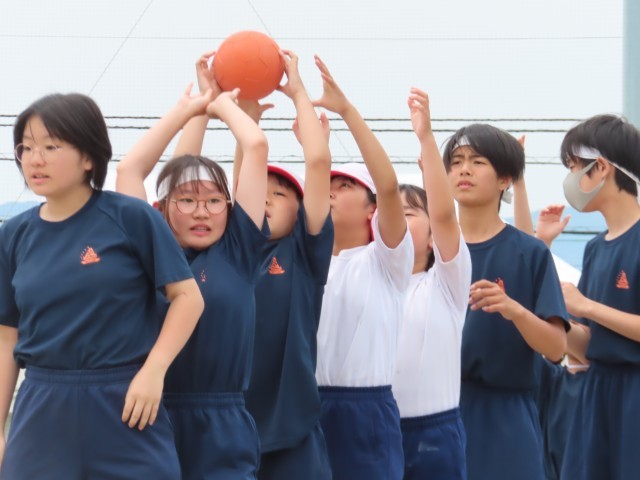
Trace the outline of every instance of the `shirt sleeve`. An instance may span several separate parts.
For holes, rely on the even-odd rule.
[[[313,235],[308,232],[307,225],[306,212],[302,204],[298,213],[298,220],[296,226],[296,236],[301,248],[304,253],[307,266],[313,278],[315,278],[317,283],[322,285],[326,284],[333,250],[334,236],[334,228],[330,213],[326,218],[321,230],[318,234]]]
[[[5,224],[0,230],[0,324],[6,326],[18,328],[19,312],[15,300],[15,292],[13,286],[13,278],[16,270],[15,259],[13,249],[14,244],[10,227]]]
[[[436,278],[452,307],[462,311],[466,311],[468,303],[472,272],[470,252],[460,231],[459,240],[459,249],[455,257],[444,263],[435,242],[434,247],[435,262],[433,267],[436,272]]]
[[[263,221],[263,226],[260,230],[237,201],[231,210],[225,232],[222,241],[225,242],[226,253],[233,263],[246,278],[252,280],[257,274],[264,247],[269,238],[270,233],[266,216]]]
[[[534,309],[533,313],[545,320],[555,317],[561,318],[567,331],[571,328],[568,320],[568,316],[558,276],[552,256],[549,250],[544,246],[537,252],[541,259],[537,262],[534,280],[535,295],[534,302]]]
[[[376,210],[373,216],[371,223],[372,230],[375,247],[375,256],[381,262],[383,269],[387,274],[391,283],[398,291],[405,291],[408,287],[413,269],[414,257],[414,252],[413,243],[408,226],[404,237],[398,245],[394,248],[390,248],[384,244],[380,234],[378,222],[378,214]]]
[[[184,255],[166,221],[157,210],[143,202],[133,199],[135,203],[124,209],[122,217],[123,225],[129,240],[143,267],[157,289],[169,284],[193,278],[193,275]]]

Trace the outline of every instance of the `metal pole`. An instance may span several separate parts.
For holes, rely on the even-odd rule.
[[[624,17],[623,21],[624,25],[623,83],[623,110],[624,114],[636,127],[640,128],[640,0],[625,0],[624,7]]]

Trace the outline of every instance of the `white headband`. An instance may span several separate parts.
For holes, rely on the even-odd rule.
[[[179,178],[175,184],[175,187],[194,181],[206,180],[210,181],[212,180],[212,176],[209,170],[201,164],[199,167],[191,166],[183,170]],[[169,189],[171,181],[171,177],[169,176],[162,181],[157,190],[157,196],[159,201],[164,199],[170,194]]]
[[[574,156],[582,159],[591,160],[595,160],[599,158],[603,158],[604,159],[613,166],[634,181],[635,183],[640,185],[640,178],[625,168],[620,166],[608,159],[598,150],[594,148],[583,145],[581,145],[576,148],[572,150]]]

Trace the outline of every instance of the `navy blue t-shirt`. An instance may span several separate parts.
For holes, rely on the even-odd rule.
[[[7,221],[0,229],[0,324],[18,328],[18,342],[14,352],[18,364],[57,369],[98,369],[144,362],[159,333],[155,298],[158,289],[168,284],[192,278],[192,274],[170,229],[158,211],[142,201],[113,192],[94,192],[88,202],[74,215],[62,222],[49,222],[40,218],[38,206]]]
[[[508,296],[539,317],[546,320],[552,317],[558,317],[564,320],[568,330],[567,313],[558,277],[552,257],[546,246],[539,240],[507,224],[500,233],[485,242],[468,244],[472,262],[472,282],[484,279],[496,282],[503,288]],[[500,388],[517,389],[534,389],[538,383],[535,365],[536,352],[530,348],[514,324],[497,313],[487,313],[480,310],[473,311],[468,309],[462,337],[462,381],[473,381]]]
[[[317,346],[316,341],[323,295],[332,254],[334,234],[332,221],[329,215],[319,234],[313,236],[307,232],[305,210],[301,205],[293,232],[280,240],[268,243],[262,253],[260,276],[255,292],[257,308],[255,345],[252,377],[249,390],[245,395],[247,407],[257,424],[263,452],[292,447],[308,435],[319,419],[321,409],[315,374]]]
[[[640,221],[625,233],[610,241],[605,240],[606,231],[592,239],[585,247],[582,272],[578,287],[582,294],[590,299],[626,313],[640,315]],[[640,366],[640,344],[588,319],[576,319],[582,322],[586,322],[591,329],[591,337],[587,351],[587,357],[591,360],[614,364],[627,364]]]
[[[172,393],[240,392],[248,388],[251,371],[255,326],[255,308],[254,291],[262,249],[270,233],[265,219],[262,233],[237,202],[230,213],[225,231],[220,240],[210,247],[195,254],[190,260],[191,269],[199,286],[205,302],[205,309],[192,336],[171,366],[166,377],[165,392]]]

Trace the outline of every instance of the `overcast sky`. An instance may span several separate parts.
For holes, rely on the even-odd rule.
[[[195,79],[193,64],[202,52],[216,48],[225,36],[247,28],[268,33],[283,47],[299,53],[301,73],[312,98],[321,94],[321,82],[313,64],[313,53],[321,55],[343,89],[366,118],[403,120],[370,123],[378,129],[410,129],[406,99],[409,87],[416,85],[430,92],[433,118],[467,118],[463,121],[434,122],[434,128],[451,130],[477,119],[575,119],[605,112],[622,113],[622,0],[453,1],[399,0],[388,2],[322,0],[318,2],[279,0],[238,0],[223,2],[197,0],[55,1],[3,2],[0,18],[1,85],[0,110],[0,158],[12,158],[12,118],[42,94],[76,91],[91,94],[107,116],[159,116],[174,105],[187,83]],[[559,164],[558,153],[562,132],[527,132],[527,181],[533,210],[552,202],[563,202],[561,183],[566,171]],[[401,181],[418,181],[414,162],[419,147],[412,132],[380,132],[379,137],[397,166]],[[22,181],[12,161],[0,160],[0,203],[35,198],[23,192]],[[301,151],[290,132],[269,131],[270,152],[273,159],[295,161]],[[228,160],[234,151],[230,132],[212,131],[208,134],[203,153],[215,159]],[[517,135],[526,130],[567,130],[574,121],[491,121]],[[335,131],[330,140],[335,162],[358,158],[357,150],[347,132]],[[116,159],[126,153],[145,130],[127,128],[110,130]],[[285,97],[277,93],[266,100],[277,104],[267,117],[293,117],[292,107]],[[108,119],[111,126],[149,126],[149,120]],[[266,121],[262,124],[266,128],[289,126],[289,122]],[[450,133],[441,132],[437,139],[443,142]],[[337,130],[345,126],[336,120],[332,125]],[[113,185],[114,163],[108,184]]]

